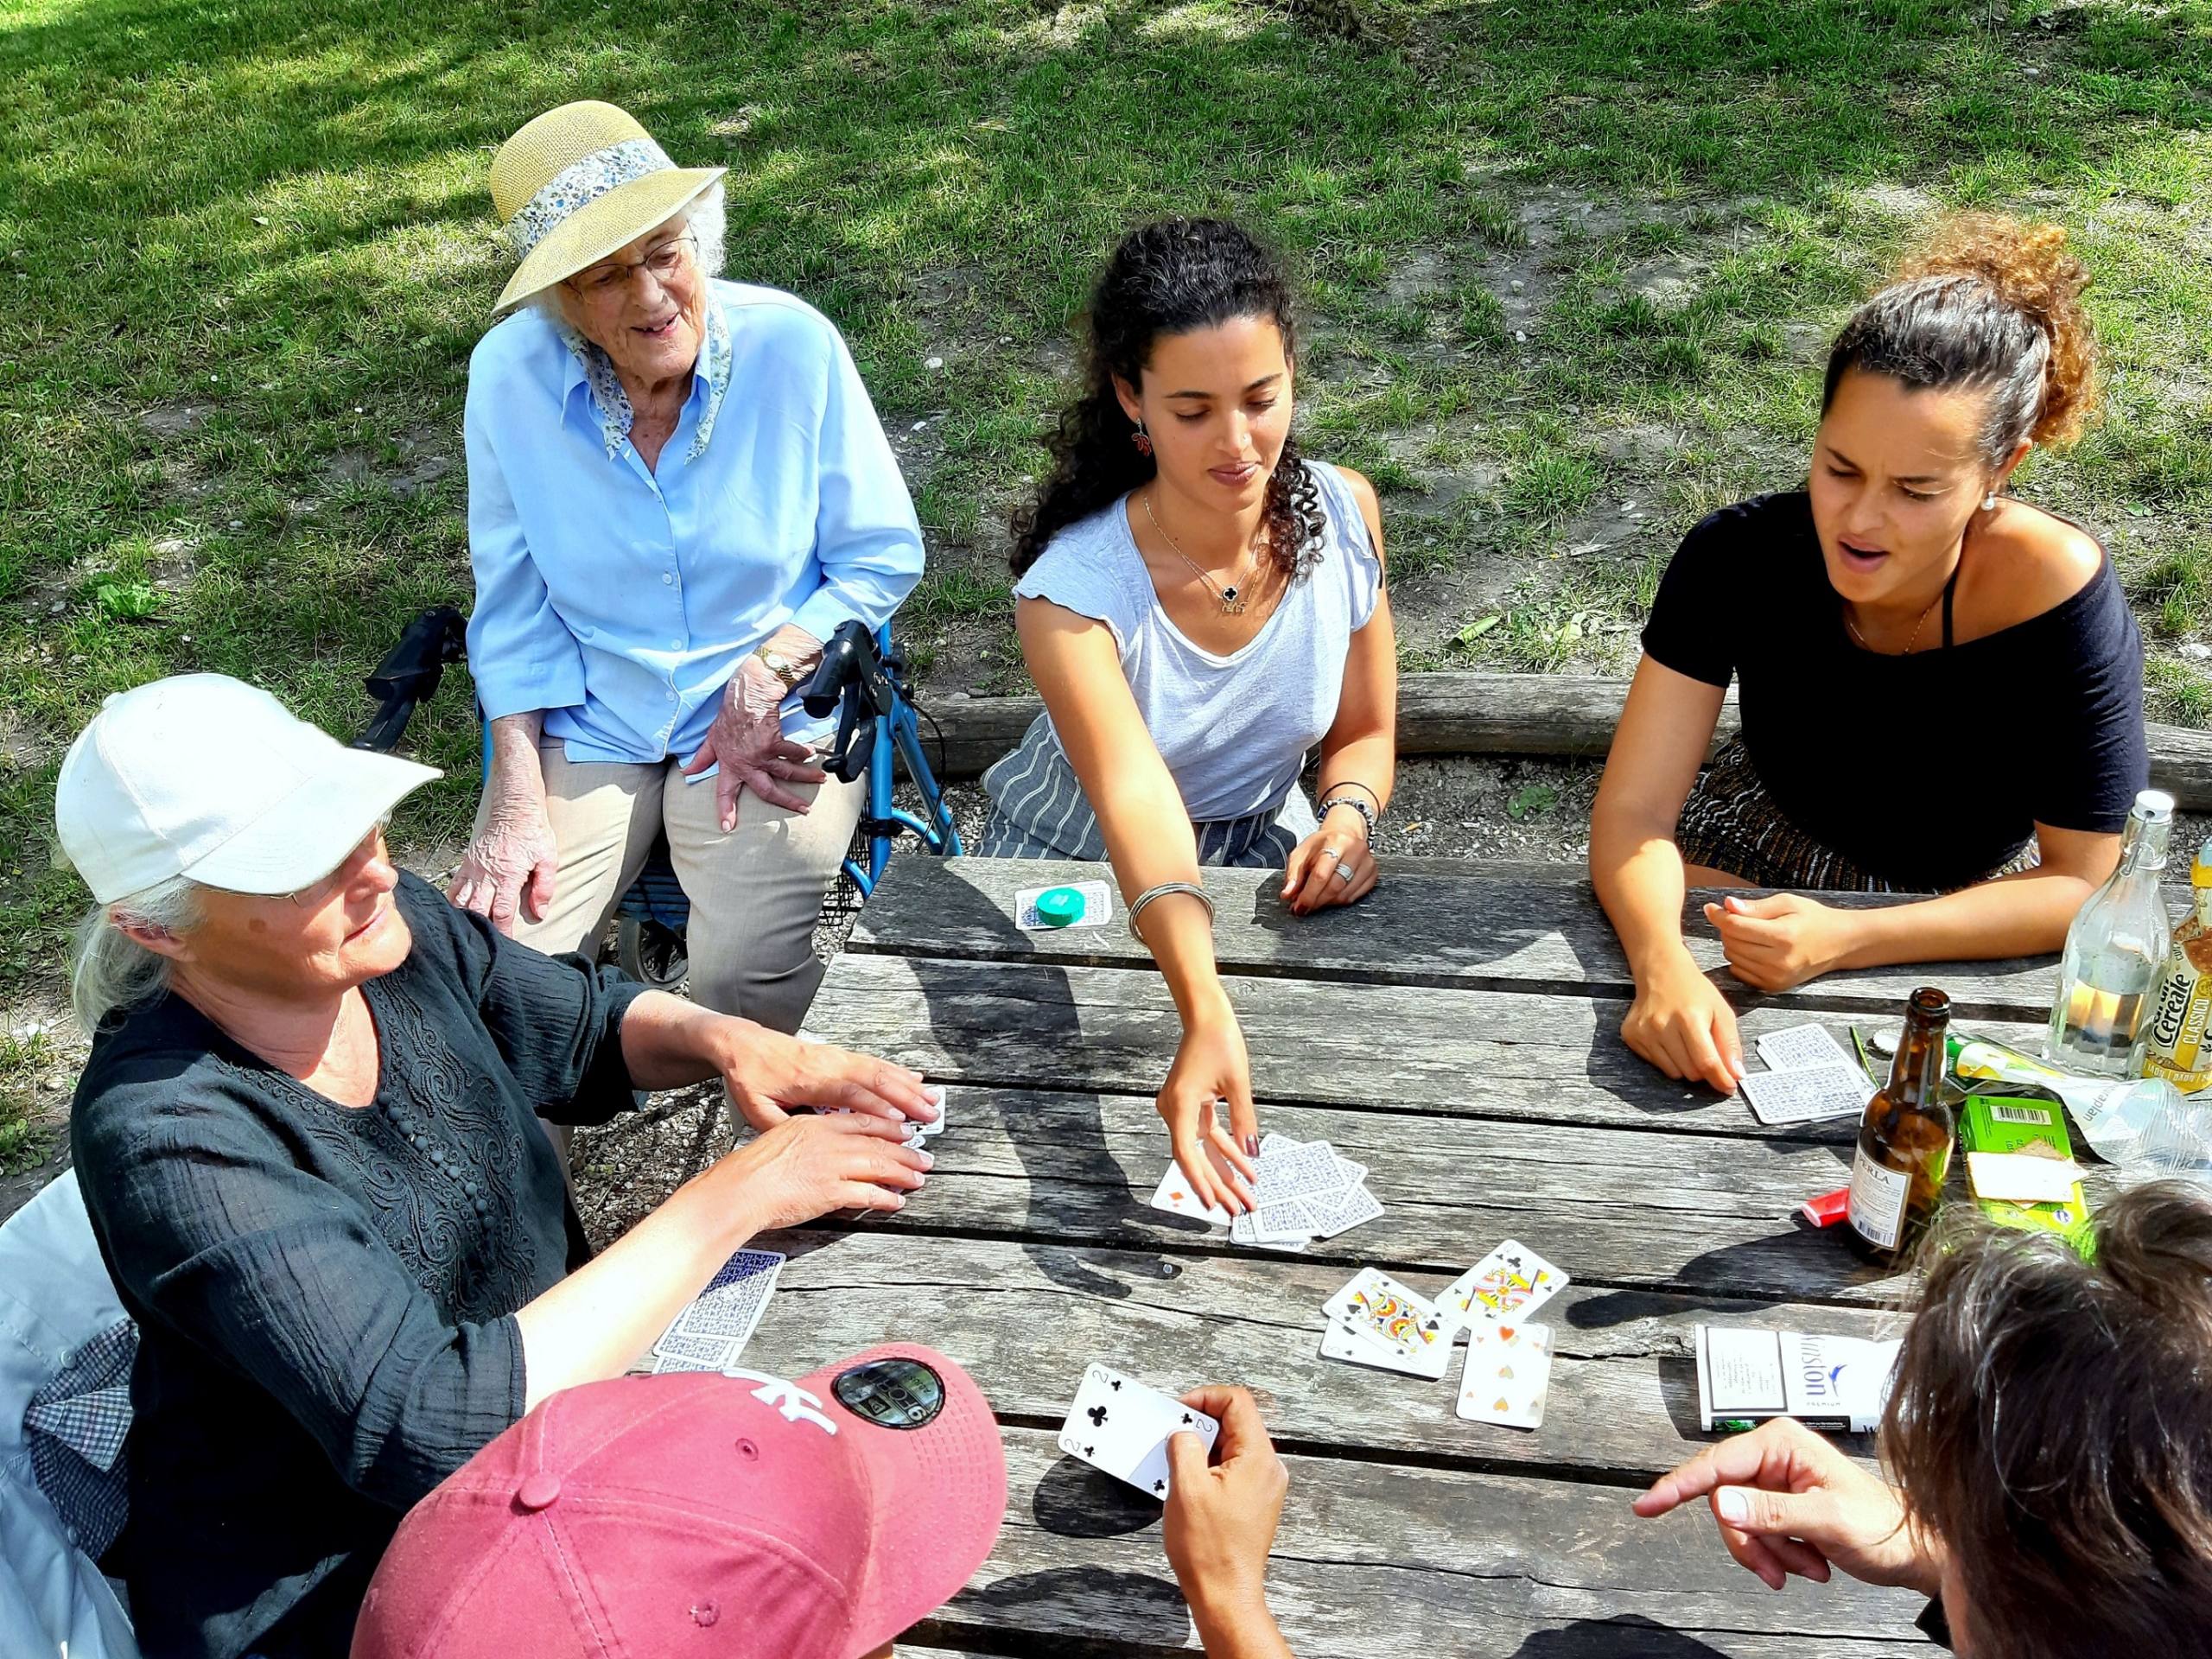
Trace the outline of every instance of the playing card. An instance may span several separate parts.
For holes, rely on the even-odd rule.
[[[1328,1142],[1281,1143],[1274,1153],[1263,1149],[1257,1164],[1256,1198],[1262,1205],[1338,1191],[1347,1183],[1338,1157]]]
[[[1170,1486],[1166,1442],[1175,1432],[1195,1432],[1210,1452],[1219,1432],[1217,1421],[1107,1366],[1095,1363],[1088,1366],[1058,1440],[1061,1451],[1156,1497],[1165,1497]]]
[[[1014,899],[1014,912],[1017,926],[1024,931],[1058,931],[1065,930],[1051,926],[1038,913],[1035,902],[1041,894],[1061,886],[1071,886],[1083,898],[1083,912],[1077,919],[1066,926],[1077,927],[1103,925],[1111,918],[1112,903],[1109,884],[1102,880],[1072,884],[1061,883],[1017,891]]]
[[[1421,1351],[1408,1356],[1365,1339],[1340,1322],[1332,1322],[1323,1333],[1319,1352],[1321,1357],[1419,1376],[1432,1381],[1442,1378],[1449,1366],[1454,1345],[1444,1340],[1427,1345]]]
[[[656,1365],[656,1370],[719,1370],[737,1360],[742,1344],[733,1344],[728,1338],[691,1335],[671,1329],[664,1334],[652,1351],[655,1359],[667,1363]]]
[[[1255,1235],[1254,1218],[1249,1213],[1233,1217],[1230,1232],[1232,1242],[1238,1244],[1275,1250],[1285,1253],[1299,1253],[1307,1249],[1312,1235],[1301,1232],[1262,1236]]]
[[[1764,1065],[1773,1071],[1796,1071],[1834,1063],[1852,1064],[1851,1058],[1826,1027],[1808,1022],[1755,1038],[1756,1051]]]
[[[1312,1236],[1323,1239],[1330,1238],[1383,1215],[1385,1208],[1371,1196],[1363,1181],[1356,1181],[1341,1192],[1307,1201],[1313,1206],[1316,1219]]]
[[[1485,1318],[1526,1317],[1567,1285],[1570,1276],[1515,1240],[1508,1239],[1446,1289],[1437,1302],[1446,1317],[1478,1324]]]
[[[1451,1328],[1435,1305],[1374,1268],[1363,1268],[1323,1306],[1330,1320],[1359,1338],[1405,1357],[1424,1353],[1434,1346],[1450,1346]]]
[[[1455,1413],[1463,1419],[1534,1429],[1541,1425],[1544,1411],[1551,1360],[1551,1332],[1546,1325],[1513,1322],[1478,1321],[1471,1330],[1467,1356]]]
[[[1759,1122],[1769,1126],[1782,1126],[1843,1116],[1854,1116],[1861,1113],[1874,1090],[1855,1064],[1836,1061],[1796,1070],[1749,1073],[1740,1082],[1741,1091]]]
[[[1172,1213],[1200,1218],[1216,1226],[1231,1226],[1233,1217],[1223,1205],[1203,1205],[1179,1164],[1172,1160],[1150,1201],[1151,1206]],[[1213,1171],[1220,1179],[1239,1180],[1224,1158],[1217,1149],[1208,1147],[1205,1154]]]
[[[938,1116],[932,1120],[917,1124],[919,1134],[925,1137],[932,1137],[942,1132],[945,1126],[946,1120],[948,1089],[943,1084],[927,1085],[925,1090],[938,1111]]]
[[[779,1252],[747,1249],[735,1253],[700,1294],[677,1318],[662,1340],[669,1335],[728,1339],[732,1345],[732,1357],[741,1351],[764,1313],[785,1257]]]

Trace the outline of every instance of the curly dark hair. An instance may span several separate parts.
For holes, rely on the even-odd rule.
[[[1270,318],[1280,330],[1287,359],[1295,360],[1295,335],[1289,286],[1275,260],[1252,237],[1233,224],[1213,219],[1173,219],[1141,227],[1122,239],[1099,279],[1087,315],[1083,394],[1061,416],[1049,442],[1055,463],[1033,502],[1014,515],[1012,568],[1017,577],[1027,570],[1058,531],[1154,478],[1156,464],[1131,442],[1135,428],[1116,396],[1115,376],[1138,386],[1157,336],[1188,333],[1245,316]],[[1318,562],[1325,524],[1318,488],[1292,441],[1287,437],[1267,489],[1263,513],[1267,558],[1293,581]]]

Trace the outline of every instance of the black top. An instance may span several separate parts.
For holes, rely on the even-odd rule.
[[[1963,886],[2006,860],[2040,824],[2106,834],[2119,830],[2149,771],[2142,711],[2144,650],[2108,557],[2086,587],[2044,613],[1988,636],[1951,645],[1946,604],[1942,648],[1891,657],[1860,649],[1847,632],[1841,598],[1829,583],[1805,492],[1761,496],[1713,513],[1688,535],[1668,568],[1642,640],[1647,655],[1675,671],[1719,687],[1738,680],[1743,737],[1754,768],[1779,807],[1798,828],[1904,891]]]
[[[74,1096],[72,1148],[100,1250],[142,1337],[132,1381],[129,1523],[103,1565],[127,1580],[138,1641],[148,1659],[344,1655],[367,1581],[404,1511],[522,1414],[526,1377],[515,1313],[588,1254],[551,1145],[532,1115],[563,1122],[601,1122],[633,1101],[617,1033],[638,986],[575,957],[550,958],[510,941],[404,874],[396,898],[415,941],[403,966],[363,987],[377,1031],[383,1073],[373,1105],[350,1110],[314,1092],[235,1044],[181,996],[163,995],[101,1029]]]

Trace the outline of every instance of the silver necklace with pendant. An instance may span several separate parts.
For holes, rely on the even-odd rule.
[[[1233,580],[1226,586],[1217,582],[1212,575],[1187,555],[1158,521],[1151,502],[1151,493],[1147,489],[1143,497],[1147,518],[1154,530],[1217,599],[1224,614],[1238,615],[1243,613],[1247,605],[1241,583]],[[1241,554],[1229,573],[1234,579],[1243,568],[1244,558]]]

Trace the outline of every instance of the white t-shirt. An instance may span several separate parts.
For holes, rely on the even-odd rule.
[[[1194,823],[1239,818],[1278,809],[1296,784],[1308,753],[1335,722],[1351,634],[1368,624],[1378,603],[1382,571],[1356,499],[1339,472],[1327,464],[1307,461],[1326,521],[1319,561],[1290,586],[1256,636],[1226,657],[1204,650],[1185,637],[1163,610],[1128,524],[1126,497],[1059,531],[1013,588],[1016,598],[1040,598],[1105,624],[1112,632],[1137,707]]]

